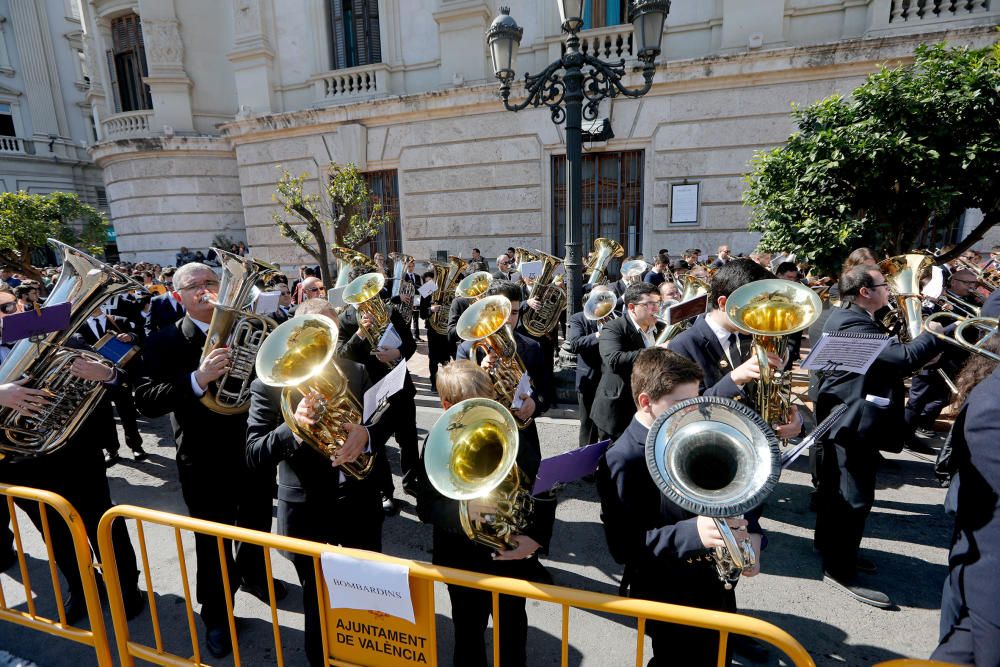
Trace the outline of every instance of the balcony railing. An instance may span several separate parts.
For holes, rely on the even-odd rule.
[[[633,44],[633,27],[631,23],[627,23],[618,25],[582,31],[579,35],[581,44],[581,51],[602,59],[611,61],[621,59],[630,60],[634,59]],[[565,44],[561,49],[565,52]]]
[[[318,105],[348,103],[391,94],[388,66],[382,63],[369,65],[326,72],[313,78],[316,101]]]
[[[150,133],[150,119],[153,114],[152,109],[115,114],[101,121],[104,140],[112,140],[149,137]]]
[[[24,145],[22,139],[16,137],[6,136],[0,136],[0,153],[11,154],[25,154]]]
[[[1000,18],[1000,8],[996,7],[998,0],[873,0],[874,10],[872,17],[872,24],[869,34],[888,34],[899,31],[908,31],[973,25],[981,23],[988,24]]]

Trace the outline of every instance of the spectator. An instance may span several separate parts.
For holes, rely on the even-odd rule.
[[[788,281],[798,282],[801,278],[798,267],[795,263],[786,261],[779,264],[775,271],[775,276],[780,279],[790,280]]]
[[[195,261],[195,257],[193,253],[190,252],[188,248],[182,246],[176,256],[176,267],[179,267],[191,262]]]
[[[236,253],[240,256],[245,257],[249,255],[248,249],[246,245],[242,240],[238,244]]]
[[[12,288],[15,288],[21,284],[21,282],[8,268],[0,269],[0,281],[2,281]]]
[[[478,248],[472,248],[472,256],[468,268],[469,273],[472,273],[480,271],[488,271],[489,269],[488,263],[486,259],[482,257]]]
[[[716,258],[710,265],[712,269],[717,269],[732,260],[730,249],[728,245],[720,245],[718,248],[718,253]]]
[[[669,273],[669,257],[664,254],[659,254],[654,261],[652,268],[645,274],[643,281],[658,286],[666,281]]]
[[[34,309],[38,301],[38,292],[36,283],[23,282],[14,289],[14,293],[18,303],[18,312],[25,312]]]

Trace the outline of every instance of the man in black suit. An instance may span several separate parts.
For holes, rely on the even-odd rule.
[[[624,294],[626,313],[603,327],[599,340],[599,350],[602,361],[600,378],[591,412],[591,418],[598,430],[600,438],[618,439],[628,425],[635,411],[635,406],[629,390],[633,363],[643,349],[654,346],[656,337],[665,326],[657,317],[661,301],[657,287],[648,283],[640,282],[629,287]]]
[[[291,293],[287,284],[283,282],[275,282],[270,289],[279,292],[278,308],[271,316],[279,325],[292,317],[294,313],[294,308],[291,302]]]
[[[522,362],[531,381],[531,392],[520,397],[524,402],[519,408],[510,410],[521,422],[541,415],[551,407],[554,388],[554,380],[551,365],[538,342],[517,330],[517,326],[520,314],[520,304],[518,300],[520,293],[520,288],[517,284],[503,280],[495,280],[487,292],[488,296],[499,295],[506,297],[511,302],[511,311],[507,323],[515,341],[517,353]],[[463,341],[456,353],[456,359],[472,359],[473,341]],[[479,352],[475,359],[484,369],[492,366],[497,360],[493,354],[485,355]]]
[[[259,530],[270,531],[274,469],[248,470],[246,463],[246,414],[225,415],[212,411],[199,401],[213,382],[222,376],[230,365],[230,351],[221,347],[200,359],[214,308],[208,301],[218,299],[219,280],[209,266],[190,262],[177,270],[174,280],[176,297],[183,303],[187,313],[177,325],[169,325],[152,335],[143,350],[143,377],[135,389],[136,405],[142,413],[153,418],[170,413],[177,450],[176,458],[183,497],[192,517]],[[212,536],[196,534],[197,574],[197,596],[206,630],[206,644],[212,656],[223,657],[231,651],[226,602],[216,541]],[[253,545],[239,544],[234,561],[231,544],[226,552],[232,592],[239,586],[265,602],[268,596],[262,549]],[[281,582],[275,581],[275,592],[279,599],[287,593]]]
[[[570,317],[568,324],[567,342],[571,353],[577,355],[575,386],[578,398],[578,409],[580,417],[580,425],[578,443],[580,447],[596,442],[598,438],[597,429],[590,416],[590,411],[594,402],[601,375],[602,362],[599,347],[600,327],[596,320],[588,319],[582,310]],[[596,289],[607,290],[606,285]]]
[[[148,457],[142,446],[142,437],[137,424],[137,416],[130,384],[124,381],[109,387],[102,400],[114,404],[124,431],[126,445],[132,450],[135,461],[142,461]],[[135,346],[141,344],[143,337],[132,327],[132,323],[124,317],[108,315],[100,308],[96,308],[80,330],[79,333],[88,346],[93,346],[108,332],[114,333],[117,341]],[[116,429],[113,438],[104,441],[106,465],[110,467],[121,460]]]
[[[150,328],[151,332],[157,332],[174,324],[180,320],[185,314],[185,307],[180,299],[175,296],[176,292],[169,292],[155,297],[151,300],[150,323]]]
[[[447,334],[440,334],[429,324],[433,313],[441,307],[432,303],[432,297],[421,298],[419,306],[419,317],[424,320],[427,339],[429,373],[432,390],[436,390],[436,376],[439,366],[446,364],[453,358],[455,346],[449,342]],[[424,284],[433,281],[435,276],[433,271],[426,271],[421,277]]]
[[[955,509],[955,528],[948,560],[949,568],[941,602],[940,643],[930,659],[957,664],[994,665],[1000,664],[1000,581],[996,574],[996,555],[1000,550],[1000,511],[996,501],[1000,494],[1000,450],[996,447],[1000,439],[1000,371],[992,360],[976,359],[971,363],[987,372],[991,363],[993,371],[972,390],[955,423],[952,434],[953,458],[957,460],[957,473],[950,486],[946,505]]]
[[[258,379],[253,382],[247,433],[246,458],[250,469],[272,470],[277,466],[278,530],[282,535],[354,548],[381,552],[383,515],[380,503],[380,492],[374,474],[358,480],[341,472],[337,466],[353,461],[375,441],[386,438],[384,420],[367,429],[359,425],[345,424],[347,439],[335,457],[328,458],[299,439],[284,421],[280,407],[281,388],[267,386]],[[295,554],[292,559],[302,590],[305,619],[305,651],[310,665],[324,665],[320,618],[312,558]],[[347,380],[350,393],[360,401],[371,382],[364,366],[340,357],[331,360]],[[317,314],[325,316],[335,323],[338,315],[325,300],[313,299],[299,305],[295,315]],[[299,401],[294,418],[303,426],[309,426],[316,417],[314,396]]]
[[[512,260],[508,254],[504,254],[497,257],[497,269],[493,274],[494,279],[512,281],[514,274]]]
[[[817,421],[824,420],[837,405],[844,404],[849,408],[823,439],[815,537],[815,545],[823,559],[824,580],[862,602],[887,609],[891,604],[888,596],[868,585],[857,573],[875,571],[875,565],[858,554],[866,520],[874,501],[875,481],[880,449],[900,451],[905,431],[903,417],[904,379],[933,357],[945,345],[928,333],[924,333],[906,345],[891,338],[865,375],[847,372],[825,372],[820,374],[816,410]],[[890,295],[886,280],[877,267],[860,265],[843,274],[840,280],[840,295],[845,307],[832,310],[823,329],[826,333],[885,334],[885,329],[873,314],[887,305]]]
[[[736,612],[735,591],[724,586],[710,557],[710,550],[724,544],[712,518],[693,515],[667,499],[652,480],[646,463],[645,444],[649,429],[657,418],[677,402],[697,396],[701,373],[696,364],[668,350],[651,348],[641,351],[635,361],[628,390],[637,408],[623,435],[609,448],[599,465],[597,483],[602,509],[601,515],[609,548],[614,559],[625,566],[622,588],[632,597],[727,612]],[[718,634],[712,631],[650,621],[646,629],[652,641],[654,656],[649,665],[673,664],[697,667],[717,664]],[[760,554],[761,537],[759,525],[744,519],[727,519],[738,542],[749,536],[756,553]],[[743,571],[744,576],[755,576],[759,571],[759,561],[752,570]]]
[[[390,323],[401,341],[400,348],[374,347],[361,329],[369,330],[375,325],[374,319],[365,312],[359,318],[357,308],[348,307],[340,314],[339,323],[341,331],[337,354],[364,366],[373,382],[378,382],[400,363],[404,364],[416,352],[416,344],[406,323],[395,309],[387,308]],[[389,398],[389,408],[383,418],[393,429],[385,431],[385,437],[394,436],[400,451],[400,460],[403,490],[409,495],[416,496],[416,481],[414,477],[419,455],[417,438],[415,402],[416,388],[407,369],[403,389]],[[394,488],[391,469],[387,457],[382,456],[378,469],[373,472],[383,494],[383,507],[387,514],[393,514],[399,510],[394,497]],[[351,280],[369,272],[364,268],[359,268],[352,272]],[[384,449],[386,441],[372,443],[375,450]]]
[[[449,311],[447,337],[449,344],[457,348],[464,341],[458,336],[457,329],[457,325],[461,316],[469,307],[474,302],[471,298],[456,296],[452,300]]]

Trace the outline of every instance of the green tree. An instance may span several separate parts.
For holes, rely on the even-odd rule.
[[[783,146],[754,156],[743,201],[752,211],[749,229],[762,232],[761,249],[767,251],[789,250],[823,271],[834,271],[850,249],[862,245],[893,256],[923,244],[936,244],[939,236],[968,208],[981,208],[985,219],[952,251],[937,260],[946,262],[979,241],[1000,216],[1000,61],[1000,43],[984,49],[950,48],[943,44],[918,47],[913,64],[895,68],[882,67],[853,92],[849,100],[836,95],[792,112],[799,128]]]
[[[375,236],[389,220],[390,216],[382,212],[381,204],[375,202],[363,176],[354,164],[343,166],[333,163],[330,167],[330,174],[323,198],[318,194],[307,192],[304,184],[310,177],[308,173],[295,176],[282,168],[282,175],[277,184],[274,200],[282,205],[282,211],[274,213],[273,218],[281,234],[292,241],[315,259],[321,270],[321,278],[324,284],[330,285],[329,251],[331,244],[354,249]]]
[[[38,280],[42,275],[31,263],[33,251],[44,247],[48,238],[54,238],[92,253],[100,253],[106,241],[108,224],[101,213],[92,207],[82,202],[76,194],[61,192],[46,194],[30,194],[21,191],[0,193],[0,266]]]

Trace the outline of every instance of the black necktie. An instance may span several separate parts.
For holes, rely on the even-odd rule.
[[[739,338],[737,333],[730,333],[728,344],[730,361],[734,368],[742,363],[742,355],[739,344]]]
[[[106,329],[102,324],[100,318],[95,318],[94,323],[95,321],[95,327],[97,331],[97,335],[98,339],[104,336]]]

